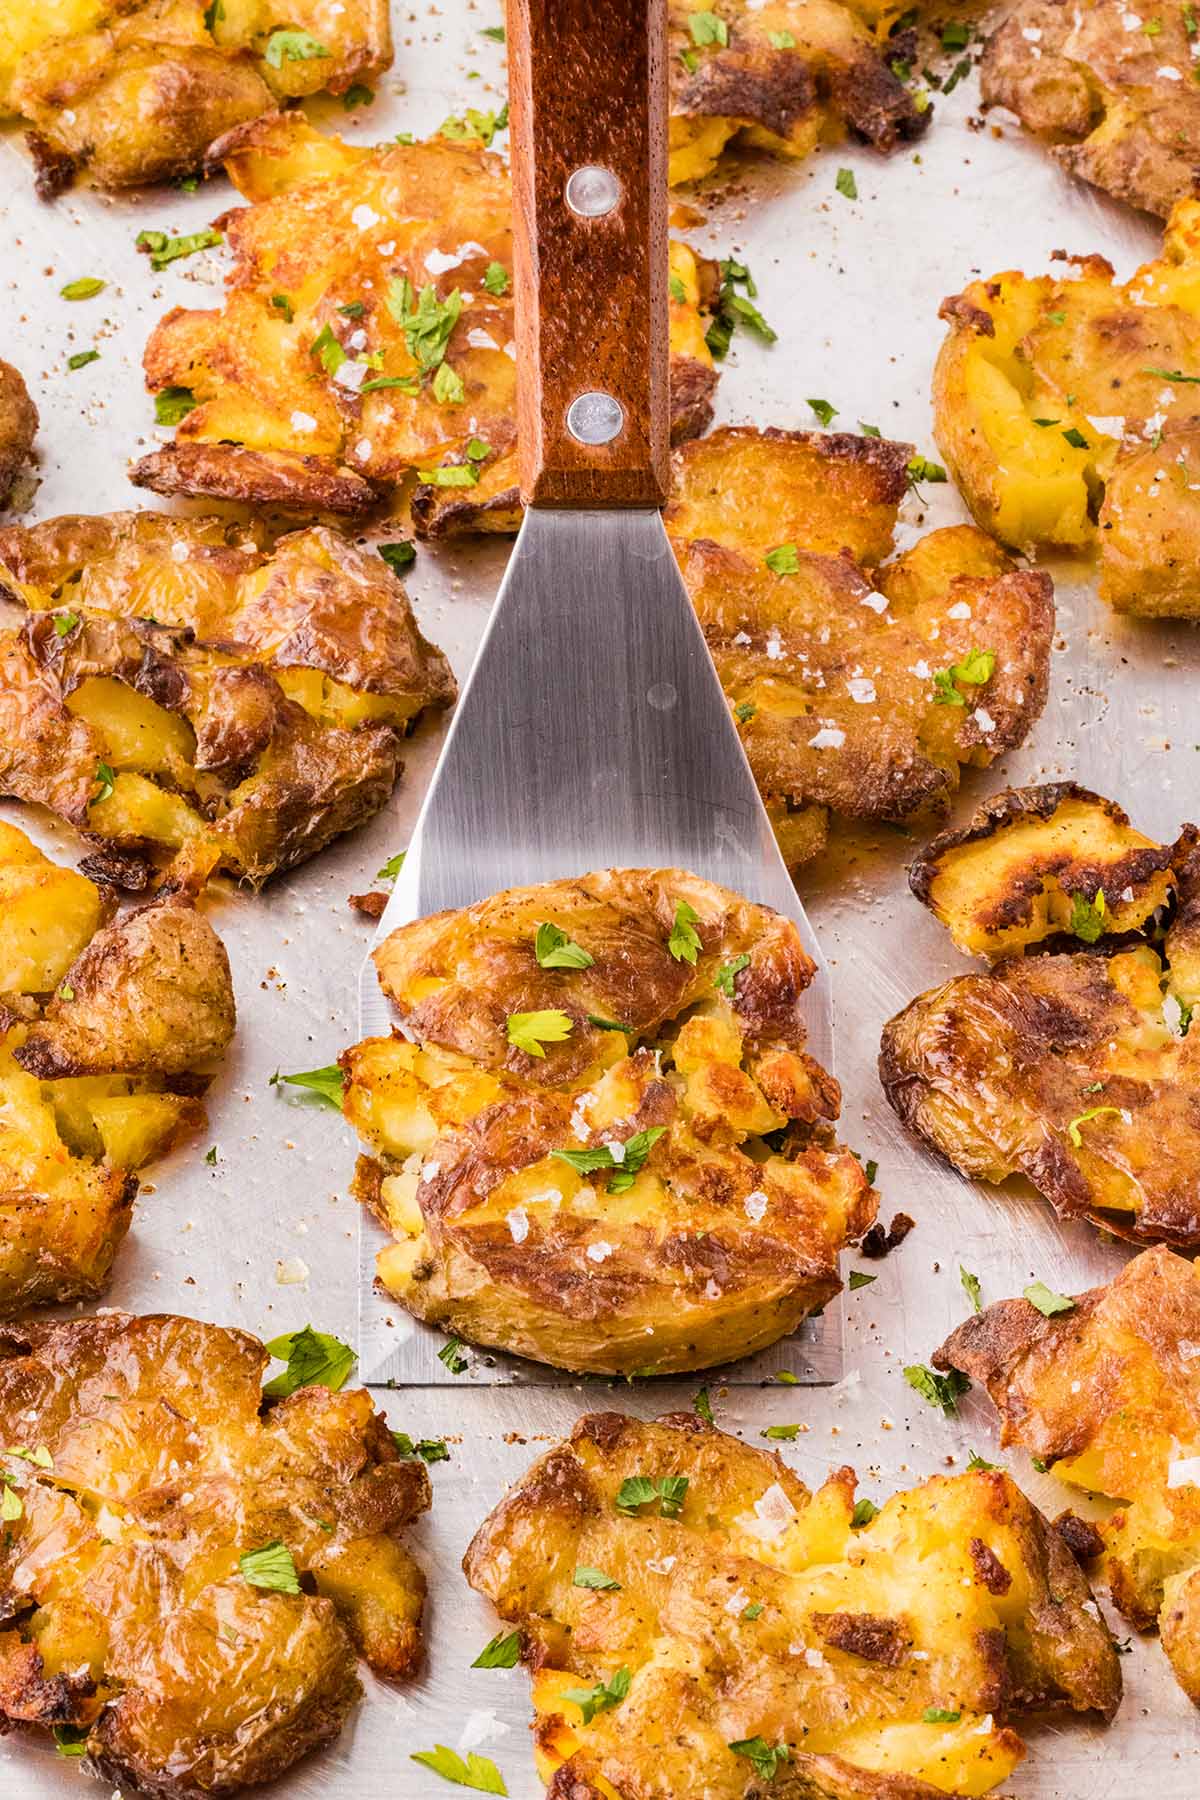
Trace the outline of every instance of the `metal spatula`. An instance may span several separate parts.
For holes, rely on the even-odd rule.
[[[659,515],[669,486],[666,0],[509,0],[509,30],[523,526],[375,942],[414,917],[471,903],[497,890],[613,866],[680,866],[767,904],[793,919],[819,972],[805,1010],[812,1052],[829,1068],[833,1030],[823,960],[778,849]],[[368,1382],[409,1384],[453,1380],[434,1354],[442,1339],[370,1291],[378,1233],[364,1229],[361,1367]],[[834,1306],[798,1336],[731,1371],[729,1379],[757,1381],[780,1367],[811,1383],[841,1375],[840,1310]],[[471,1363],[475,1380],[573,1380],[490,1352]],[[362,1035],[386,1034],[393,1023],[369,959],[360,978]]]

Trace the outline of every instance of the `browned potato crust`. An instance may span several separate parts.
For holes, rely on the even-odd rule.
[[[133,481],[162,493],[222,496],[297,510],[360,514],[383,499],[411,498],[413,522],[424,537],[466,530],[512,531],[518,522],[510,187],[507,166],[480,141],[435,137],[424,143],[357,148],[318,133],[299,112],[272,115],[228,135],[212,148],[249,204],[221,220],[235,263],[223,309],[200,311],[176,308],[159,323],[146,346],[145,371],[148,388],[185,387],[197,400],[171,445],[136,464]],[[708,422],[716,376],[704,333],[714,271],[682,243],[671,250],[673,437],[701,431]],[[442,342],[415,326],[419,307],[447,307]]]
[[[337,93],[374,78],[390,65],[392,53],[387,0],[346,0],[335,9],[312,0],[223,0],[219,7],[202,0],[67,0],[51,9],[17,3],[0,22],[0,115],[17,114],[28,123],[41,195],[48,199],[85,166],[98,185],[113,188],[168,180],[199,169],[209,145],[224,132],[275,109],[280,101],[324,90]]]
[[[1145,927],[1151,915],[1170,901],[1177,887],[1173,865],[1190,845],[1162,846],[1135,830],[1121,807],[1073,782],[1004,790],[984,801],[964,827],[949,830],[931,841],[909,867],[911,891],[946,925],[956,946],[968,954],[982,954],[994,960],[1060,933],[1069,933],[1082,905],[1089,935],[1114,936]]]
[[[161,899],[112,919],[112,898],[84,876],[53,864],[16,828],[0,820],[0,1110],[0,1319],[34,1305],[95,1297],[103,1291],[130,1220],[138,1170],[206,1120],[198,1096],[234,1033],[235,1005],[227,954],[212,928],[183,895]]]
[[[39,416],[20,373],[14,366],[0,358],[0,508],[7,502],[17,475],[30,453],[39,422]]]
[[[885,567],[913,447],[871,438],[733,427],[720,429],[676,452],[674,493],[665,515],[681,568],[786,859],[794,868],[823,849],[831,813],[851,818],[900,820],[946,809],[963,765],[983,766],[1022,740],[1045,705],[1054,614],[1049,577],[1018,569],[979,532],[966,526],[934,532]],[[948,680],[971,657],[978,650],[991,654],[985,679]],[[782,547],[793,552],[794,567],[776,572],[765,558]]]
[[[1116,611],[1151,617],[1200,617],[1200,259],[1200,201],[1180,200],[1170,215],[1161,255],[1120,285],[1103,257],[1067,257],[1068,274],[1030,278],[1014,270],[974,283],[941,308],[951,328],[936,362],[933,393],[937,442],[977,521],[1004,542],[1031,553],[1040,548],[1099,549],[1101,595]]]
[[[1002,1418],[1002,1442],[1019,1444],[1074,1487],[1118,1502],[1117,1510],[1089,1527],[1116,1605],[1138,1630],[1161,1629],[1164,1647],[1183,1690],[1200,1705],[1200,1444],[1200,1410],[1194,1360],[1200,1337],[1200,1275],[1188,1261],[1161,1247],[1136,1256],[1111,1282],[1078,1296],[1071,1310],[1046,1317],[1023,1298],[997,1303],[961,1326],[933,1358],[939,1368],[956,1367],[985,1385]]]
[[[406,1034],[367,1040],[343,1055],[346,1114],[373,1152],[360,1161],[355,1189],[398,1240],[379,1254],[380,1282],[413,1313],[459,1336],[570,1369],[615,1373],[670,1372],[720,1363],[772,1344],[838,1291],[837,1251],[872,1224],[876,1200],[855,1158],[832,1138],[841,1096],[835,1082],[806,1053],[799,998],[814,973],[793,926],[780,916],[679,870],[624,870],[507,892],[459,912],[438,914],[393,932],[374,954],[380,979]],[[535,944],[542,924],[555,925],[590,958],[585,967],[540,967]],[[511,1041],[509,1020],[543,1012],[558,1023],[537,1057]],[[681,901],[694,912],[693,960],[672,954],[670,940]],[[578,1170],[558,1155],[615,1145],[611,1173]]]
[[[930,121],[886,61],[886,21],[892,17],[886,8],[827,0],[724,0],[719,10],[726,42],[698,43],[693,21],[699,16],[689,0],[673,0],[669,8],[671,100],[669,180],[673,186],[709,174],[726,145],[734,143],[795,158],[809,154],[820,140],[837,140],[850,132],[884,153],[920,136]]]
[[[368,1393],[306,1386],[266,1406],[260,1385],[270,1357],[260,1343],[245,1333],[168,1315],[113,1316],[0,1329],[0,1473],[19,1506],[0,1543],[0,1723],[82,1728],[91,1769],[131,1793],[200,1800],[273,1779],[338,1732],[359,1693],[355,1652],[379,1675],[404,1679],[418,1670],[424,1581],[399,1532],[431,1504],[428,1474],[420,1460],[403,1460]],[[276,1543],[289,1552],[301,1586],[295,1593],[253,1584],[240,1570],[240,1556]]]
[[[1200,181],[1200,90],[1196,85],[1186,0],[1167,0],[1152,12],[1157,30],[1149,33],[1124,0],[1084,0],[1067,6],[1058,0],[1020,0],[987,44],[980,68],[984,104],[1008,106],[1028,129],[1049,143],[1052,155],[1065,169],[1131,205],[1165,217],[1177,200],[1195,195]]]
[[[523,1659],[532,1672],[537,1764],[554,1800],[736,1800],[770,1791],[799,1800],[934,1800],[938,1794],[980,1795],[1007,1777],[1025,1750],[1008,1719],[1039,1707],[1113,1714],[1122,1691],[1117,1656],[1067,1546],[999,1469],[937,1477],[892,1498],[856,1530],[854,1471],[842,1467],[812,1494],[781,1459],[680,1413],[651,1424],[613,1412],[581,1418],[570,1438],[541,1457],[481,1526],[463,1560],[468,1579],[521,1634]],[[624,1669],[628,1692],[585,1722],[578,1698]],[[782,1753],[769,1787],[735,1746],[754,1739]],[[626,1482],[648,1479],[654,1498],[630,1504]],[[579,1571],[597,1571],[608,1585],[582,1585]],[[658,1497],[675,1477],[672,1500]]]
[[[1169,860],[1181,897],[1160,954],[1147,943],[1114,950],[1007,958],[985,973],[959,977],[918,997],[884,1027],[879,1073],[889,1100],[904,1122],[966,1174],[999,1183],[1019,1171],[1067,1218],[1082,1217],[1130,1240],[1200,1246],[1200,1217],[1195,1198],[1195,1170],[1200,1159],[1200,1037],[1187,1028],[1200,992],[1194,832],[1188,827]]]
[[[426,707],[446,706],[456,691],[449,665],[416,627],[404,589],[380,557],[321,527],[289,534],[271,546],[249,527],[142,513],[54,519],[32,528],[0,528],[0,574],[28,614],[0,639],[0,792],[49,806],[102,846],[101,872],[124,885],[144,886],[152,869],[178,851],[183,880],[193,886],[219,867],[257,887],[369,817],[385,802],[402,767],[401,742]]]

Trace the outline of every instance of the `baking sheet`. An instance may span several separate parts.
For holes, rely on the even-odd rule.
[[[924,143],[887,161],[846,146],[796,167],[749,164],[693,236],[702,248],[748,261],[779,342],[772,350],[741,337],[722,372],[717,420],[810,427],[804,396],[827,397],[850,429],[861,419],[932,454],[928,380],[941,333],[936,306],[974,274],[1046,267],[1051,250],[1102,251],[1124,276],[1159,243],[1155,227],[1069,184],[1014,127],[973,129],[974,77],[943,102]],[[336,1113],[267,1085],[272,1072],[326,1063],[353,1036],[357,969],[371,930],[345,903],[406,840],[438,743],[428,730],[412,741],[407,779],[382,817],[255,899],[223,889],[209,910],[231,953],[240,1009],[239,1037],[209,1100],[210,1132],[153,1170],[107,1302],[125,1308],[178,1310],[270,1336],[308,1322],[353,1339],[358,1307],[355,1210],[347,1192],[354,1146]],[[958,1265],[977,1271],[987,1300],[1018,1292],[1033,1277],[1068,1291],[1111,1276],[1126,1255],[1081,1226],[1063,1229],[1037,1200],[976,1187],[937,1165],[898,1129],[873,1075],[881,1022],[916,991],[967,966],[905,887],[905,838],[884,830],[839,845],[825,868],[802,883],[834,980],[845,1141],[879,1162],[884,1217],[906,1209],[919,1228],[846,1304],[846,1378],[832,1390],[712,1388],[718,1422],[755,1440],[766,1422],[802,1424],[782,1454],[811,1483],[848,1461],[875,1497],[979,1453],[996,1459],[992,1411],[974,1395],[946,1422],[904,1385],[901,1366],[927,1356],[965,1311]],[[169,305],[218,303],[222,255],[208,252],[154,276],[133,246],[142,227],[195,230],[234,200],[224,183],[115,201],[81,190],[38,206],[18,139],[0,139],[1,351],[22,368],[41,413],[39,484],[20,499],[22,519],[147,504],[125,479],[126,463],[158,441],[139,368],[148,329]],[[298,1800],[446,1799],[447,1785],[407,1756],[436,1742],[481,1749],[499,1764],[514,1800],[536,1800],[524,1675],[468,1668],[496,1624],[457,1568],[472,1531],[509,1482],[584,1409],[615,1404],[646,1415],[688,1402],[696,1382],[482,1388],[460,1385],[383,1395],[393,1427],[449,1439],[452,1459],[433,1468],[434,1512],[409,1536],[430,1577],[427,1675],[404,1690],[375,1683],[339,1742],[279,1784]],[[1196,638],[1188,627],[1117,622],[1098,605],[1085,565],[1060,564],[1056,574],[1059,629],[1048,708],[1027,746],[966,786],[957,816],[1002,782],[1078,776],[1127,805],[1139,826],[1161,837],[1197,811]],[[1003,1791],[1025,1800],[1122,1800],[1144,1788],[1161,1800],[1189,1800],[1200,1791],[1200,1726],[1150,1637],[1122,1659],[1127,1698],[1112,1729],[1062,1720],[1023,1729],[1032,1753]],[[499,101],[504,53],[479,32],[500,19],[496,0],[394,6],[397,60],[371,109],[312,108],[358,141],[435,128],[448,112]],[[422,550],[409,581],[423,627],[465,674],[504,561],[503,544]],[[8,1800],[79,1796],[79,1767],[16,1733],[0,1742],[0,1793]],[[902,535],[966,516],[949,488],[905,503]],[[1065,1493],[1018,1454],[1005,1459],[1029,1493],[1053,1514]],[[71,833],[12,807],[5,810],[49,848],[77,853]],[[69,306],[56,298],[61,283],[88,273],[112,284],[98,300]],[[66,356],[95,342],[102,360],[71,374]],[[854,169],[860,200],[835,192],[837,167]]]

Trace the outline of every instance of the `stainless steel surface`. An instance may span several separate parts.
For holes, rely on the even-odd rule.
[[[412,918],[473,902],[504,888],[611,867],[682,867],[772,906],[792,918],[819,970],[804,1011],[813,1053],[828,1066],[832,1055],[831,1010],[817,944],[780,855],[657,511],[536,511],[528,513],[425,802],[403,869],[379,926],[376,941]],[[436,1354],[446,1338],[380,1301],[371,1288],[380,1231],[364,1218],[360,1354],[367,1381],[456,1383]],[[833,1304],[797,1338],[731,1370],[729,1379],[759,1381],[783,1367],[801,1382],[836,1381],[841,1375],[840,1305]],[[364,1036],[388,1032],[392,1018],[368,959],[361,974],[360,1017]],[[471,1355],[471,1379],[490,1383],[528,1377],[533,1366],[498,1355]]]
[[[692,236],[707,253],[737,253],[753,268],[777,346],[740,338],[722,372],[717,419],[792,427],[813,425],[805,396],[828,397],[850,429],[859,418],[932,449],[928,398],[940,300],[976,272],[1046,268],[1053,248],[1105,253],[1124,277],[1157,246],[1155,227],[1076,188],[1011,127],[998,138],[969,126],[979,97],[973,77],[942,101],[924,143],[887,161],[845,145],[792,169],[751,165]],[[407,778],[384,816],[257,899],[223,893],[210,911],[231,952],[242,1020],[233,1056],[209,1097],[210,1133],[156,1170],[119,1263],[110,1305],[178,1310],[271,1335],[311,1321],[351,1339],[357,1318],[356,1220],[347,1193],[353,1145],[335,1113],[267,1087],[271,1071],[325,1063],[356,1031],[354,986],[368,931],[344,904],[407,839],[438,743],[424,732],[411,744]],[[879,1162],[885,1214],[906,1207],[919,1229],[846,1304],[847,1378],[836,1390],[712,1389],[719,1422],[754,1439],[767,1422],[800,1421],[805,1428],[781,1453],[810,1482],[849,1461],[876,1498],[976,1451],[998,1460],[991,1410],[969,1395],[959,1422],[944,1422],[904,1386],[901,1365],[925,1358],[964,1311],[958,1264],[978,1272],[988,1300],[1015,1292],[1034,1276],[1060,1289],[1106,1278],[1127,1254],[1079,1227],[1063,1231],[1036,1200],[971,1184],[939,1167],[901,1133],[877,1088],[874,1065],[880,1024],[910,994],[967,966],[906,890],[904,838],[881,830],[801,884],[830,965],[847,1141]],[[111,201],[84,191],[38,206],[18,144],[0,137],[0,202],[6,251],[0,271],[0,352],[22,366],[41,411],[39,488],[23,495],[21,518],[148,504],[125,480],[126,461],[159,442],[138,370],[149,326],[172,304],[215,305],[222,256],[206,253],[153,276],[133,245],[142,226],[194,231],[236,200],[225,184]],[[410,1750],[473,1741],[501,1767],[514,1800],[536,1800],[524,1676],[468,1668],[496,1623],[463,1583],[457,1563],[473,1530],[506,1485],[586,1407],[617,1404],[644,1415],[688,1401],[691,1383],[621,1386],[425,1389],[379,1396],[396,1428],[451,1437],[451,1461],[434,1467],[435,1510],[410,1538],[430,1577],[428,1674],[402,1691],[376,1683],[334,1749],[301,1765],[279,1791],[303,1800],[446,1800],[456,1791],[406,1759]],[[1167,833],[1200,808],[1194,693],[1200,648],[1192,628],[1114,620],[1097,601],[1087,564],[1057,563],[1059,631],[1050,702],[1027,747],[966,784],[957,815],[1001,782],[1076,774],[1120,799],[1148,832]],[[1065,1720],[1028,1728],[1029,1758],[1002,1790],[1017,1800],[1192,1800],[1200,1790],[1200,1723],[1167,1672],[1156,1638],[1136,1638],[1122,1662],[1126,1699],[1111,1730]],[[397,9],[397,65],[372,108],[323,111],[329,127],[363,143],[408,129],[424,133],[467,105],[499,105],[504,53],[479,32],[499,22],[499,4],[417,0]],[[409,580],[423,627],[466,675],[503,567],[505,545],[448,545],[420,555]],[[105,1794],[49,1749],[14,1734],[0,1741],[3,1800],[72,1800]],[[904,506],[903,533],[966,516],[950,488]],[[1016,1453],[1004,1459],[1032,1497],[1054,1514],[1065,1492]],[[87,273],[113,284],[99,300],[72,306],[55,299],[61,283]],[[43,842],[75,854],[73,837],[6,807]],[[70,374],[66,355],[96,341],[102,360]],[[855,171],[860,202],[834,191],[838,165]]]

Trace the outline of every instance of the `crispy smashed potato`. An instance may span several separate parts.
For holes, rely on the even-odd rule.
[[[995,960],[1081,925],[1097,939],[1143,929],[1154,912],[1168,903],[1176,890],[1174,846],[1162,846],[1133,828],[1120,806],[1076,784],[1068,782],[1005,790],[983,802],[964,828],[949,830],[932,841],[909,866],[911,890],[947,928],[958,949]]]
[[[544,1455],[484,1522],[463,1559],[468,1579],[521,1634],[523,1658],[532,1672],[537,1764],[554,1800],[730,1800],[777,1791],[796,1800],[933,1800],[939,1795],[981,1796],[1009,1775],[1026,1748],[1006,1720],[1040,1707],[1114,1714],[1121,1692],[1118,1658],[1067,1546],[1001,1470],[936,1477],[887,1501],[867,1523],[855,1525],[855,1472],[843,1467],[811,1494],[779,1456],[749,1446],[685,1413],[648,1423],[613,1412],[581,1418],[569,1440]]]
[[[387,0],[346,0],[334,7],[317,0],[158,0],[51,0],[47,5],[16,0],[0,10],[0,118],[18,116],[27,123],[42,198],[58,193],[81,167],[102,187],[117,188],[172,179],[198,170],[211,143],[222,134],[293,99],[323,90],[340,94],[381,74],[392,56]]]
[[[0,820],[0,1267],[0,1318],[32,1305],[95,1297],[103,1291],[130,1220],[138,1170],[205,1122],[198,1094],[234,1034],[235,1008],[228,958],[214,930],[183,895],[159,900],[114,917],[108,890],[48,859],[16,828]]]
[[[1191,1263],[1163,1248],[1135,1256],[1111,1282],[1077,1297],[1071,1310],[1046,1317],[1025,1299],[1002,1301],[961,1325],[934,1358],[939,1367],[956,1367],[985,1385],[1001,1416],[1004,1442],[1018,1442],[1068,1484],[1117,1503],[1117,1509],[1072,1535],[1085,1551],[1102,1557],[1100,1569],[1122,1614],[1139,1630],[1161,1629],[1163,1645],[1181,1687],[1200,1705],[1200,1408],[1194,1360],[1200,1337],[1200,1275]]]
[[[520,510],[517,485],[510,186],[506,165],[475,138],[355,147],[319,133],[297,112],[266,117],[214,145],[236,187],[252,203],[221,221],[236,263],[221,310],[175,309],[154,329],[144,359],[150,389],[184,388],[198,403],[181,422],[174,444],[141,459],[132,479],[161,493],[205,494],[314,511],[362,514],[417,475],[411,514],[422,536],[461,530],[515,530]],[[682,243],[672,247],[671,321],[673,436],[705,428],[716,378],[701,316],[713,294],[712,271]]]
[[[982,767],[1023,739],[1045,705],[1054,612],[1049,578],[1017,569],[983,534],[968,526],[935,531],[883,569],[907,483],[912,446],[865,437],[722,428],[676,452],[673,495],[665,522],[786,861],[795,868],[823,849],[831,816],[899,820],[946,809],[963,765]]]
[[[1112,947],[1099,942],[1113,926],[1107,903],[1075,894],[1067,924],[1074,940],[1097,947],[1033,956],[1011,955],[985,973],[960,976],[916,998],[884,1027],[879,1074],[890,1102],[904,1122],[965,1174],[996,1183],[1022,1173],[1064,1218],[1082,1217],[1129,1240],[1200,1247],[1194,1176],[1200,1150],[1200,1036],[1188,1028],[1200,995],[1200,861],[1194,828],[1186,827],[1165,862],[1155,849],[1116,851],[1116,869],[1126,868],[1127,886],[1112,897],[1123,931]],[[1161,941],[1138,941],[1127,927],[1161,889],[1174,890],[1173,915]],[[1048,829],[1041,874],[1035,847],[1025,868],[1033,891],[1058,860],[1057,839]],[[1004,919],[1008,868],[1002,831],[995,864],[999,876],[994,909]],[[1091,884],[1106,855],[1101,831],[1094,840],[1098,861],[1079,865],[1079,878]],[[1052,891],[1031,903],[1036,918],[1044,905],[1061,913],[1061,899]],[[1018,875],[1014,908],[1019,916],[1026,900]],[[1150,881],[1139,903],[1136,868]],[[976,890],[975,919],[987,906]]]
[[[1030,278],[1016,271],[974,283],[941,309],[951,328],[939,355],[934,378],[935,431],[940,448],[975,518],[1004,542],[1022,549],[1099,547],[1100,594],[1116,611],[1152,617],[1200,617],[1200,201],[1184,200],[1172,212],[1160,258],[1143,266],[1127,284],[1117,284],[1110,264],[1100,257],[1069,258],[1071,275]]]
[[[177,854],[192,886],[220,868],[257,887],[371,816],[385,803],[402,768],[401,742],[426,707],[446,706],[456,691],[447,660],[420,635],[402,586],[379,556],[322,527],[289,534],[271,546],[248,526],[143,513],[54,519],[30,528],[0,529],[0,579],[23,607],[0,633],[0,792],[48,806],[102,847],[97,868],[120,885],[143,886],[160,862]]]
[[[841,1096],[836,1083],[805,1052],[799,998],[815,972],[790,921],[684,872],[623,870],[506,892],[459,912],[440,913],[393,932],[373,955],[380,979],[406,1034],[366,1040],[343,1055],[346,1114],[372,1152],[359,1160],[355,1192],[398,1240],[378,1256],[380,1284],[414,1314],[461,1337],[575,1371],[664,1373],[721,1363],[774,1343],[839,1290],[837,1251],[872,1225],[876,1199],[855,1158],[832,1138]]]
[[[420,1460],[403,1460],[368,1393],[304,1384],[277,1401],[263,1400],[267,1350],[248,1334],[179,1317],[117,1315],[0,1329],[0,1475],[9,1499],[0,1546],[0,1724],[64,1728],[81,1735],[90,1769],[129,1793],[202,1800],[270,1780],[337,1734],[359,1694],[356,1655],[381,1676],[405,1679],[418,1669],[424,1581],[399,1532],[430,1505],[429,1475]]]
[[[39,416],[20,373],[14,366],[0,358],[0,507],[6,505],[17,475],[29,456],[39,422]]]
[[[1009,107],[1029,130],[1045,140],[1062,168],[1132,205],[1165,218],[1175,201],[1196,194],[1200,160],[1200,92],[1194,79],[1194,19],[1185,0],[1168,0],[1153,12],[1154,31],[1121,0],[1083,0],[1069,7],[1054,0],[1021,0],[987,43],[980,70],[984,104]]]
[[[671,96],[669,179],[672,186],[708,175],[731,142],[797,159],[806,156],[822,141],[835,141],[850,132],[884,153],[922,135],[930,119],[890,68],[897,51],[875,29],[893,16],[883,6],[831,0],[723,0],[719,16],[725,31],[715,35],[705,22],[714,15],[699,12],[683,0],[673,0],[669,8]]]

